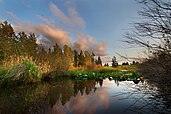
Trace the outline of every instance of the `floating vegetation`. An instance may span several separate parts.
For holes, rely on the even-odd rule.
[[[109,80],[117,80],[121,81],[130,80],[135,80],[139,78],[140,76],[137,72],[133,71],[123,71],[115,70],[99,69],[101,70],[90,71],[92,72],[87,71],[75,70],[67,72],[67,75],[77,80],[81,80],[94,79],[102,79],[109,78]]]

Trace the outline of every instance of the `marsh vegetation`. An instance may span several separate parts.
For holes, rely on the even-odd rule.
[[[80,50],[77,50],[68,45],[62,45],[57,42],[52,45],[47,45],[39,43],[39,37],[32,33],[19,32],[19,33],[14,32],[12,25],[5,21],[0,24],[0,102],[2,105],[0,107],[0,114],[11,113],[66,113],[77,114],[79,110],[77,109],[81,109],[80,114],[85,113],[109,113],[113,112],[120,113],[169,113],[171,110],[171,44],[171,22],[170,18],[171,8],[171,2],[162,0],[137,0],[144,8],[138,13],[141,17],[142,21],[133,24],[133,31],[127,33],[125,42],[130,45],[143,47],[145,49],[147,57],[138,61],[131,65],[127,62],[125,62],[119,66],[115,56],[114,55],[111,61],[111,66],[106,62],[103,67],[101,57],[96,55],[92,52]],[[90,107],[92,103],[95,103],[94,107]],[[77,105],[83,103],[79,106]]]

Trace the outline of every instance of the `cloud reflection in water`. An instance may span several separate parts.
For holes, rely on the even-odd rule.
[[[96,92],[91,91],[89,95],[83,94],[82,96],[81,93],[78,93],[75,97],[71,97],[70,100],[71,101],[68,101],[63,107],[62,104],[58,103],[58,102],[53,106],[52,111],[53,114],[67,114],[68,111],[68,113],[77,114],[94,114],[99,107],[101,107],[105,109],[107,109],[109,106],[109,95],[107,91],[108,91],[108,88],[98,88],[96,91]]]

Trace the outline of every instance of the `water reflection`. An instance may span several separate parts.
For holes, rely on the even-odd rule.
[[[60,109],[59,112],[60,113],[61,108],[60,107],[65,105],[72,97],[76,96],[77,97],[79,93],[81,96],[90,94],[91,91],[95,92],[95,86],[96,82],[93,80],[82,81],[66,80],[58,80],[58,81],[47,83],[42,83],[37,85],[29,86],[25,86],[17,88],[10,88],[6,89],[2,88],[0,90],[1,91],[0,96],[0,114],[13,113],[37,113],[41,114],[46,113],[51,113],[51,110],[53,110],[55,106],[59,108],[56,109]]]
[[[156,94],[155,97],[159,99],[163,99],[164,102],[165,100],[164,105],[165,105],[167,109],[171,109],[171,86],[170,79],[165,79],[167,78],[162,79],[162,77],[160,81],[156,80],[158,81],[154,80],[152,80],[148,81],[149,84],[155,86],[153,87],[157,87],[159,92],[159,94]]]
[[[0,114],[15,113],[20,114],[18,113],[54,114],[99,114],[106,113],[104,114],[119,113],[149,113],[153,112],[157,113],[162,112],[167,113],[170,109],[165,110],[162,100],[156,99],[155,95],[157,95],[158,88],[150,85],[146,82],[142,83],[141,80],[138,80],[138,83],[134,81],[124,81],[120,82],[116,80],[111,80],[107,79],[103,80],[75,80],[63,79],[53,82],[45,83],[37,84],[39,85],[26,86],[15,88],[10,88],[6,89],[2,88],[0,90],[1,91],[0,96]]]
[[[96,93],[92,92],[91,91],[89,95],[86,94],[82,95],[78,93],[76,97],[72,97],[69,102],[63,107],[67,107],[68,111],[74,114],[94,114],[96,111],[98,107],[102,107],[106,109],[108,108],[109,102],[109,94],[107,92],[107,88],[100,88],[98,89],[97,89]]]

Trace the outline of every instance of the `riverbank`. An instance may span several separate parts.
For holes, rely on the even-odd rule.
[[[42,70],[40,70],[42,69],[33,62],[26,60],[25,60],[19,64],[16,64],[9,67],[1,67],[0,70],[0,86],[17,86],[21,85],[30,84],[36,83],[42,81],[55,80],[59,78],[70,78],[76,80],[90,80],[94,79],[99,80],[103,79],[108,78],[112,80],[118,80],[120,81],[137,79],[139,76],[139,75],[136,71],[136,67],[135,65],[125,66],[126,65],[119,66],[115,68],[111,67],[99,67],[95,69],[88,69],[79,67],[79,68],[70,69],[67,71],[58,71],[46,72]]]

